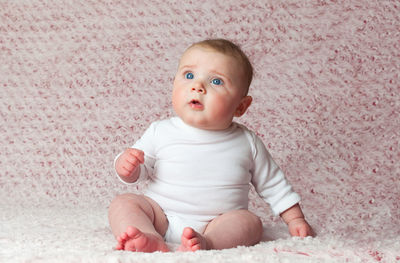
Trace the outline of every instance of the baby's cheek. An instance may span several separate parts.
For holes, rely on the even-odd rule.
[[[222,116],[229,116],[233,111],[234,113],[234,109],[232,105],[232,102],[226,99],[217,97],[213,99],[211,103],[213,108],[213,112],[217,115]]]

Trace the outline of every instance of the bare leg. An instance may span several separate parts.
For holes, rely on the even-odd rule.
[[[259,218],[252,213],[246,210],[234,210],[226,213],[216,218],[209,223],[203,234],[197,232],[189,227],[184,229],[182,236],[182,242],[179,250],[184,251],[195,251],[201,249],[220,249],[231,248],[239,246],[249,246],[257,244],[261,240],[262,234],[262,224]]]
[[[165,215],[156,202],[142,195],[125,194],[116,197],[112,202],[109,209],[109,222],[113,233],[118,242],[116,249],[145,252],[164,251],[169,251],[162,237],[165,233],[168,226],[168,222]]]

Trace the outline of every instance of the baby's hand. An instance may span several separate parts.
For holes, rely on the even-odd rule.
[[[138,166],[142,163],[144,163],[144,152],[140,150],[131,148],[128,148],[120,155],[116,161],[115,168],[119,176],[123,177],[127,177],[131,176]]]
[[[311,227],[310,226],[306,221],[304,218],[297,218],[292,220],[288,223],[289,233],[293,236],[305,237],[308,236],[313,236],[313,232]]]

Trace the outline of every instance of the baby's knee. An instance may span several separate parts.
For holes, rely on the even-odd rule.
[[[257,228],[262,229],[263,227],[261,219],[256,215],[252,213],[251,212],[252,219],[254,223]]]
[[[242,225],[246,232],[250,233],[252,235],[256,242],[255,243],[259,242],[262,238],[263,226],[261,219],[258,216],[251,212],[247,210],[240,210],[238,211],[239,217],[239,219]]]
[[[128,193],[124,193],[126,194],[117,195],[112,201],[109,208],[111,210],[121,206],[127,205],[125,204],[129,203],[136,203],[139,198],[140,200],[140,196],[135,194]]]
[[[258,229],[262,229],[262,222],[260,218],[258,216],[251,212],[247,210],[240,210],[243,215],[245,221],[246,220],[250,225],[254,226],[254,228]]]

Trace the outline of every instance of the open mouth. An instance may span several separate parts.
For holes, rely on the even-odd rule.
[[[199,105],[200,104],[201,106],[201,103],[197,100],[194,99],[190,101],[190,104]]]
[[[189,104],[192,108],[199,109],[203,108],[203,106],[201,102],[197,100],[194,99],[190,101]]]

